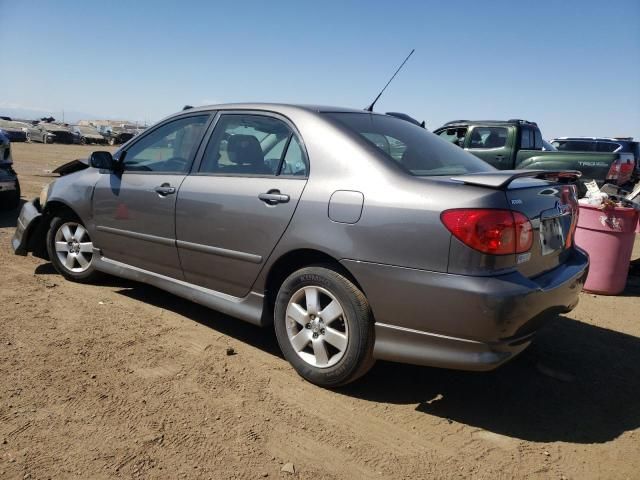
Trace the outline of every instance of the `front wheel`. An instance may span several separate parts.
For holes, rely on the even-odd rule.
[[[115,138],[110,138],[108,139],[108,143],[110,146],[114,146],[116,143]]]
[[[94,280],[98,275],[93,264],[94,257],[92,241],[87,230],[78,219],[68,213],[52,219],[46,240],[49,257],[56,270],[67,279],[79,282],[88,282]]]
[[[275,329],[278,342],[285,357],[302,377],[319,386],[331,388],[350,383],[366,373],[374,363],[372,354],[374,340],[373,319],[367,298],[347,277],[330,268],[318,266],[301,269],[293,273],[284,281],[277,295],[274,316]]]

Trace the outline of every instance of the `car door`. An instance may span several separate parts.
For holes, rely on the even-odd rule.
[[[308,162],[302,142],[293,125],[281,117],[264,113],[226,113],[219,116],[197,170],[186,178],[179,191],[176,212],[176,230],[178,250],[186,281],[237,297],[245,296],[290,222],[307,180]]]
[[[174,278],[183,278],[175,241],[175,209],[177,192],[191,166],[211,115],[202,113],[182,116],[166,122],[150,131],[115,156],[121,166],[118,172],[109,172],[102,175],[94,188],[93,209],[95,224],[94,243],[101,251],[103,256],[126,264]]]
[[[500,126],[473,126],[465,139],[465,147],[468,151],[496,168],[504,170],[512,168],[512,163],[511,154],[513,147],[510,143],[510,139],[513,135],[509,135],[510,127]]]

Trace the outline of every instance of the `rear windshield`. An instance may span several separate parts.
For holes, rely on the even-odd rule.
[[[358,134],[368,142],[379,149],[387,158],[394,162],[409,173],[416,176],[440,176],[492,171],[493,167],[449,142],[407,121],[392,117],[377,114],[357,113],[330,112],[325,114],[352,131]]]

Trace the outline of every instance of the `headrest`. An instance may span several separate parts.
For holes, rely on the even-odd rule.
[[[236,134],[228,138],[227,151],[229,159],[232,163],[239,165],[244,165],[248,164],[255,165],[264,165],[264,156],[259,142],[256,137],[249,135]]]

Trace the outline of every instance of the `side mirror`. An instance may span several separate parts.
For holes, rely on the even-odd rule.
[[[92,153],[89,159],[89,165],[94,168],[107,170],[112,171],[116,169],[116,163],[113,158],[110,152],[104,151],[97,151]]]

